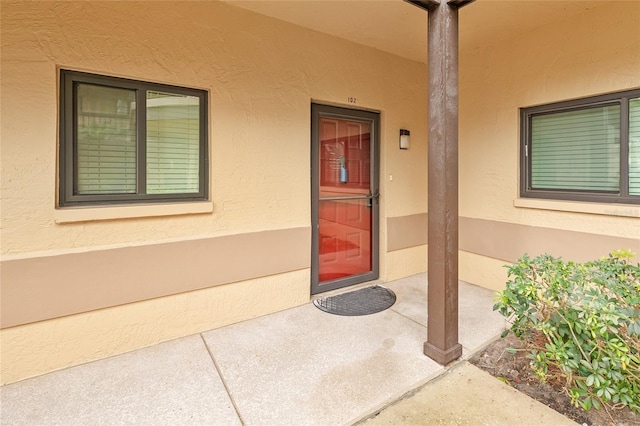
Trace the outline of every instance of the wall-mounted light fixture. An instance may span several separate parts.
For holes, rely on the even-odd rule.
[[[408,150],[410,145],[410,130],[400,129],[399,146],[400,149],[404,150]]]

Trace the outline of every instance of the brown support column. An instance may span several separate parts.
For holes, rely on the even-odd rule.
[[[404,0],[428,11],[428,211],[428,301],[427,340],[424,344],[424,354],[441,364],[448,364],[462,355],[462,347],[458,342],[458,9],[475,0],[448,0],[445,4],[438,0]]]
[[[458,9],[452,5],[442,4],[429,9],[428,18],[428,203],[428,305],[427,340],[424,344],[424,354],[441,364],[445,365],[462,356],[462,347],[458,342]]]

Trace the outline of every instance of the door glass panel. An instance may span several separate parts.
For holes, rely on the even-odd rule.
[[[318,225],[319,233],[319,279],[320,283],[366,273],[372,270],[371,230],[372,226],[371,171],[371,123],[331,118],[320,118],[319,125],[319,162],[320,180]]]

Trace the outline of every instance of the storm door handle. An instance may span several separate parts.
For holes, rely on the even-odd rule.
[[[375,193],[371,193],[371,190],[367,196],[367,202],[366,207],[367,209],[371,209],[372,208],[373,200],[375,200],[376,204],[379,202],[380,193],[377,191]]]

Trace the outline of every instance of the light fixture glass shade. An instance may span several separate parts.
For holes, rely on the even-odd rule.
[[[409,149],[410,143],[410,130],[400,129],[400,134],[399,145],[400,149],[407,150]]]

